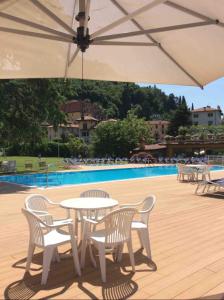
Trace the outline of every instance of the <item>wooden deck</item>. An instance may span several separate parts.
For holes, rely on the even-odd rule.
[[[42,190],[28,190],[7,185],[0,185],[0,223],[1,227],[0,236],[0,298],[13,299],[27,299],[31,298],[40,299],[46,298],[75,299],[124,299],[128,298],[139,299],[199,299],[223,299],[224,293],[224,197],[207,197],[194,195],[195,185],[190,183],[177,183],[175,175],[164,178],[144,179],[73,187]],[[35,251],[31,273],[24,276],[24,271],[28,241],[28,227],[25,219],[21,212],[25,197],[31,193],[42,193],[54,200],[59,202],[64,199],[78,196],[81,191],[85,190],[90,187],[101,188],[109,192],[111,196],[121,203],[138,201],[150,194],[155,194],[158,199],[150,220],[152,254],[153,261],[149,265],[145,255],[139,249],[139,243],[137,236],[133,235],[133,245],[135,253],[136,267],[135,275],[131,271],[128,254],[124,254],[121,265],[113,263],[112,257],[107,255],[107,284],[101,284],[100,269],[94,269],[88,261],[80,279],[74,273],[71,257],[62,259],[60,263],[53,263],[47,285],[43,288],[40,284],[42,254]],[[213,172],[212,178],[224,176],[224,172]],[[63,252],[67,249],[63,248],[59,252]]]

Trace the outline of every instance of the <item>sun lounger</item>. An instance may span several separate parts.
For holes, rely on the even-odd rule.
[[[2,161],[1,166],[1,171],[5,173],[12,173],[16,172],[16,161],[14,160],[10,160],[12,161]]]
[[[206,180],[199,182],[198,183],[197,187],[195,191],[195,194],[202,194],[215,192],[222,191],[220,190],[224,189],[224,178],[221,178],[219,179],[210,180],[206,181]]]
[[[27,160],[26,159],[25,164],[24,166],[26,171],[32,171],[33,169],[33,162],[31,160]]]

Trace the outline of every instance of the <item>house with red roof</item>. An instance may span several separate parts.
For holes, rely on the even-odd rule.
[[[222,116],[223,114],[219,105],[217,108],[213,108],[210,106],[205,106],[207,107],[203,107],[191,110],[191,114],[192,124],[195,125],[220,125],[222,122]]]

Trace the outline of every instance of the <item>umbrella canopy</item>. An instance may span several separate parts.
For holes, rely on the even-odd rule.
[[[12,0],[0,0],[0,78],[55,78],[59,77],[82,78],[82,55],[84,51],[84,78],[89,79],[131,82],[143,82],[202,86],[224,75],[224,0],[141,0],[137,1],[125,0]]]

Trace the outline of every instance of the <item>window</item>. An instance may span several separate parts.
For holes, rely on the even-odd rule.
[[[89,132],[87,131],[83,131],[82,134],[83,137],[88,137],[89,136]]]
[[[213,117],[213,113],[208,113],[208,117]]]
[[[158,125],[154,126],[157,128],[155,129],[158,129]]]
[[[83,130],[87,130],[87,123],[83,123]]]
[[[198,118],[198,114],[193,114],[194,119],[195,118]]]
[[[208,125],[213,125],[213,121],[208,121]]]

